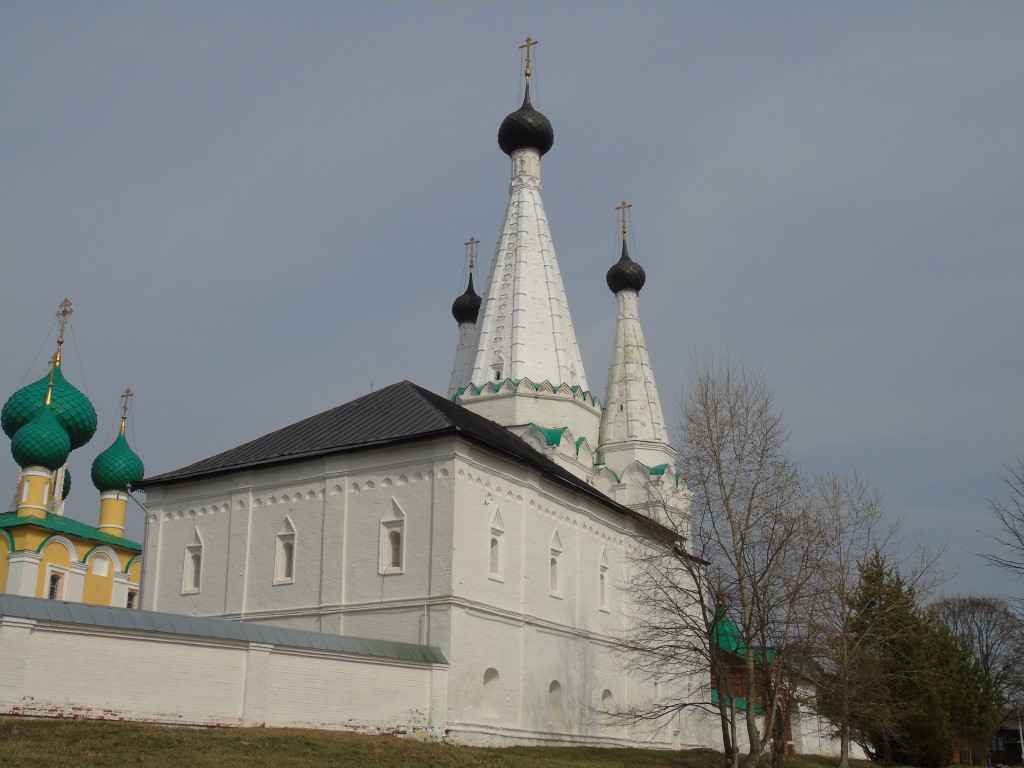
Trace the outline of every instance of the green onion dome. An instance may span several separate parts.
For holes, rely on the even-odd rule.
[[[59,422],[54,407],[44,405],[30,420],[19,429],[12,440],[11,447],[12,454],[20,467],[39,466],[55,471],[65,463],[71,450],[71,439]]]
[[[71,488],[71,475],[70,470],[65,468],[63,478],[63,482],[60,497],[61,501],[65,500],[68,496]]]
[[[57,420],[71,439],[71,450],[76,449],[89,441],[97,429],[97,415],[88,398],[65,379],[58,365],[54,371],[54,380],[51,401],[53,410]],[[43,409],[50,378],[49,373],[42,378],[20,389],[9,398],[0,413],[0,425],[7,436],[12,438],[38,413]]]
[[[94,486],[100,491],[124,491],[144,477],[144,466],[142,460],[132,451],[124,435],[120,433],[111,446],[97,456],[92,465],[91,476]]]

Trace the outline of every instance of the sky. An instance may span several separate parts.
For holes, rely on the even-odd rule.
[[[74,304],[64,358],[65,376],[91,397],[100,417],[97,435],[72,455],[68,515],[95,524],[100,501],[88,478],[91,461],[116,436],[122,390],[135,391],[127,435],[151,475],[176,469],[404,378],[444,393],[458,340],[450,303],[465,288],[465,241],[478,237],[483,262],[492,257],[508,196],[508,161],[496,145],[497,126],[521,102],[521,42],[536,38],[531,96],[555,127],[555,146],[543,159],[544,201],[591,389],[601,396],[611,353],[616,306],[603,275],[619,254],[615,205],[631,202],[631,255],[647,269],[640,314],[669,423],[677,421],[679,396],[700,360],[726,357],[762,371],[790,430],[789,451],[809,471],[855,472],[877,483],[892,517],[902,519],[905,545],[941,549],[946,592],[1024,595],[1024,586],[979,560],[997,531],[986,498],[999,493],[1001,468],[1024,449],[1024,4],[1016,2],[516,2],[8,2],[0,3],[0,360],[0,400],[45,374],[56,341],[56,307],[66,295]],[[0,461],[0,487],[14,493],[18,468],[6,450]],[[128,535],[142,540],[142,511],[131,509]]]

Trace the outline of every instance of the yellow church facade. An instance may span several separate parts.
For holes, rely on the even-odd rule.
[[[57,314],[61,322],[56,351],[46,376],[18,390],[7,400],[0,415],[0,424],[11,441],[11,452],[21,469],[18,487],[9,510],[0,514],[0,593],[118,607],[138,607],[142,545],[124,537],[130,486],[144,477],[143,463],[126,442],[125,429],[131,390],[125,390],[120,432],[114,442],[94,459],[91,475],[101,499],[96,527],[64,516],[64,505],[71,484],[66,465],[69,453],[89,441],[97,427],[96,413],[88,399],[65,379],[61,370],[61,352],[67,320],[72,311],[66,298]]]

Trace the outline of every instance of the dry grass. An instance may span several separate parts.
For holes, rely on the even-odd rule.
[[[722,768],[722,754],[706,750],[668,752],[651,750],[541,747],[482,748],[460,747],[385,736],[367,736],[341,732],[254,728],[195,729],[135,723],[21,718],[0,718],[0,766],[7,768],[114,768],[141,766],[145,768],[356,768],[568,768],[572,767],[611,768],[634,766],[645,768]],[[788,759],[786,768],[832,768],[836,763],[822,758],[801,757]]]

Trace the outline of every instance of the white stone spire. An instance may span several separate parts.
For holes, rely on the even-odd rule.
[[[667,465],[674,468],[676,451],[670,446],[662,408],[639,316],[638,295],[645,281],[644,269],[630,258],[626,244],[624,223],[622,257],[607,273],[607,285],[616,294],[617,310],[615,337],[600,427],[599,461],[620,475],[634,462],[639,462],[649,468]]]
[[[511,159],[511,177],[508,206],[489,271],[477,320],[468,382],[452,383],[459,403],[507,427],[536,425],[548,429],[567,428],[562,439],[573,444],[569,463],[578,462],[581,477],[592,471],[592,460],[580,461],[579,456],[590,456],[597,441],[601,406],[590,393],[542,200],[540,173],[541,157],[553,146],[554,136],[550,121],[530,103],[528,58],[523,106],[503,119],[498,135],[499,146]]]
[[[563,383],[586,390],[588,385],[573,326],[541,195],[540,172],[540,153],[531,147],[512,152],[512,178],[509,203],[491,266],[477,327],[478,334],[470,383],[479,386],[508,379],[517,381],[528,378],[537,385],[547,380],[556,388]]]

